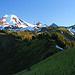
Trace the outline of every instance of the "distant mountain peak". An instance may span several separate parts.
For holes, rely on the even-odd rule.
[[[57,24],[53,23],[49,26],[51,26],[57,28],[59,26]]]
[[[26,29],[29,30],[34,30],[35,28],[36,26],[37,28],[37,25],[33,25],[29,23],[28,23],[23,20],[19,18],[15,15],[11,14],[12,15],[7,15],[7,14],[1,18],[0,19],[0,30],[2,27],[2,29],[6,27],[8,29],[12,30],[12,27],[13,29],[15,28],[15,29],[18,28],[16,29],[21,29],[21,27],[23,31],[23,27],[25,31]],[[14,28],[13,28],[13,27],[14,25]]]
[[[70,31],[75,34],[75,25],[73,25],[69,27]]]
[[[8,15],[3,16],[6,17],[8,17]]]

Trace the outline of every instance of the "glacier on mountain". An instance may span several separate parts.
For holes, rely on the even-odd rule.
[[[16,30],[14,31],[19,30],[29,30],[34,31],[35,29],[36,27],[37,29],[37,25],[33,25],[24,21],[20,19],[15,15],[5,15],[4,17],[0,18],[1,25],[0,23],[0,29],[12,30]]]

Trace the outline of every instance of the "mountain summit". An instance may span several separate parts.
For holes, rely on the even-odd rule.
[[[53,22],[50,26],[57,28],[59,26],[57,25],[54,23]]]
[[[3,29],[11,30],[14,29],[12,30],[16,29],[21,30],[19,29],[30,30],[34,30],[37,26],[38,25],[33,25],[24,21],[20,19],[15,15],[6,15],[1,18],[0,19],[0,28]]]

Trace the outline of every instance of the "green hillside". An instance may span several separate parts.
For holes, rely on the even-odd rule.
[[[44,38],[40,39],[39,40],[39,36],[37,39],[32,40],[31,41],[32,37],[31,35],[35,34],[36,36],[36,33],[28,31],[19,32],[9,31],[1,31],[0,34],[0,75],[10,75],[20,71],[24,69],[28,69],[29,66],[30,68],[30,66],[35,64],[40,61],[41,61],[46,58],[56,53],[61,51],[61,50],[56,48],[56,46],[55,48],[56,44],[54,40],[48,40]],[[23,36],[27,36],[28,37],[23,37]],[[22,35],[17,34],[19,33]]]
[[[75,42],[75,37],[73,37],[71,32],[66,28],[60,27],[56,28],[49,26],[51,27],[44,27],[40,30],[46,32],[53,32],[51,31],[55,32],[53,31],[63,34],[67,39],[74,40]]]
[[[14,75],[75,75],[75,47],[70,49],[69,49],[58,53],[50,57],[49,57],[41,62],[37,64],[33,65],[35,66],[30,67],[30,71],[24,70]]]
[[[61,51],[60,49],[56,48],[56,44],[57,45],[64,49],[70,48],[75,46],[75,41],[72,41],[64,37],[64,35],[60,33],[56,32],[41,32],[41,34],[37,33],[38,32],[26,31],[16,31],[18,32],[12,31],[0,30],[0,75],[11,75],[16,73],[25,69],[29,70],[31,66],[39,62],[40,62],[45,59]]]

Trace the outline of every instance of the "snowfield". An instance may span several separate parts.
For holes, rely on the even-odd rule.
[[[56,44],[56,48],[63,50],[63,48],[62,48],[57,45]]]

